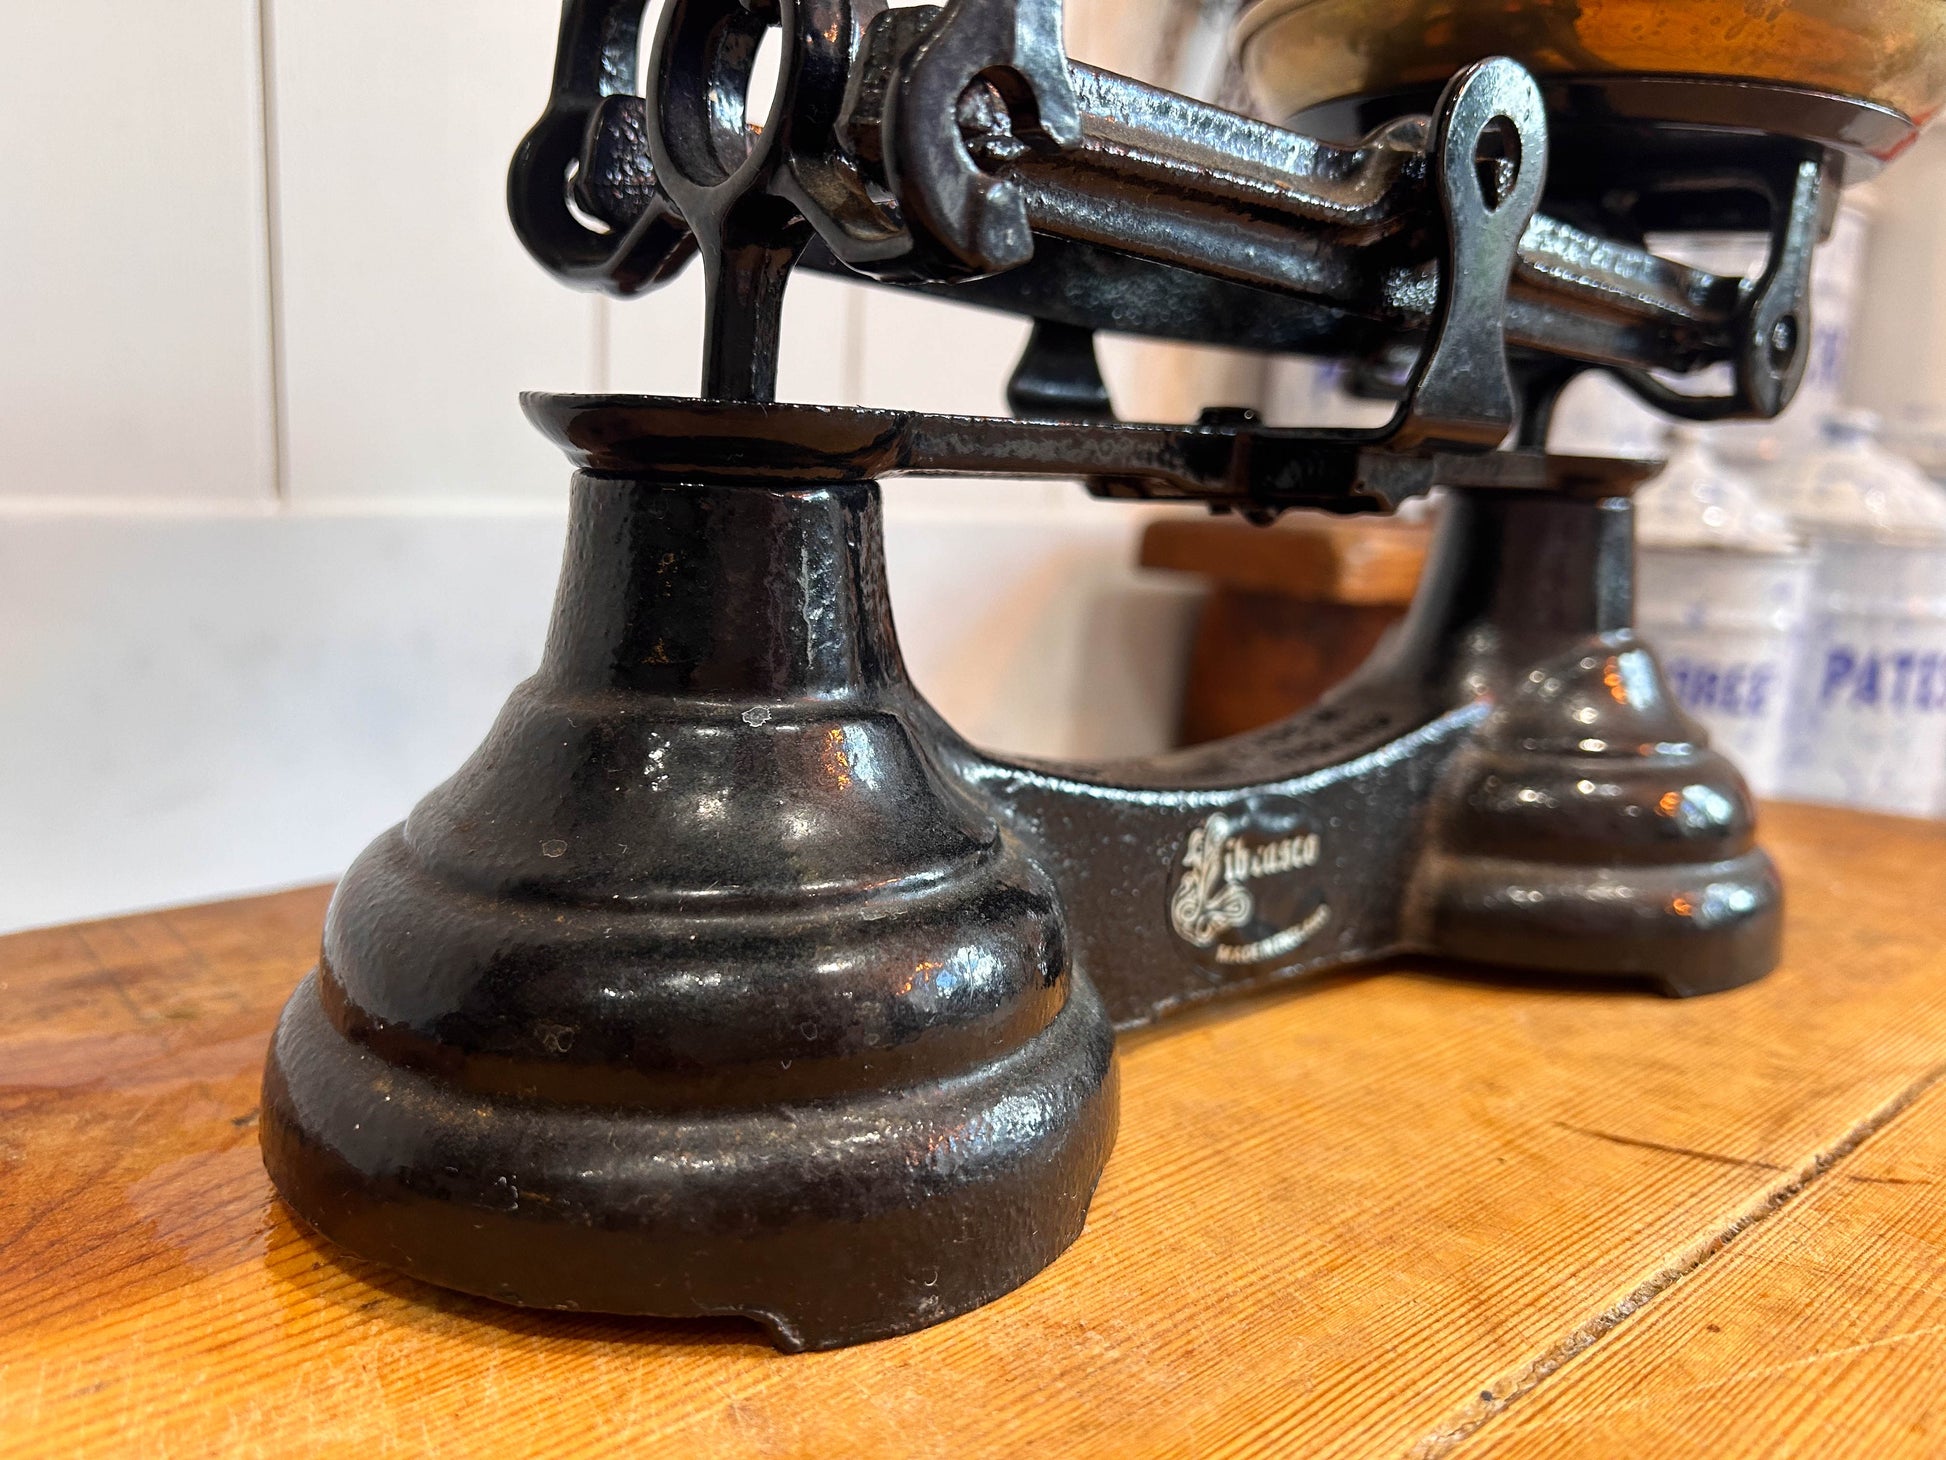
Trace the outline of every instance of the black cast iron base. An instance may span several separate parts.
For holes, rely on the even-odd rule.
[[[1632,510],[1611,466],[1555,464],[1556,489],[1455,493],[1420,598],[1403,632],[1348,686],[1297,720],[1219,745],[1115,766],[1035,765],[978,752],[945,726],[905,679],[886,597],[876,485],[666,485],[643,470],[579,474],[563,582],[542,670],[514,695],[481,751],[353,866],[332,903],[320,965],[286,1008],[266,1073],[262,1142],[276,1186],[306,1221],[355,1252],[441,1284],[520,1304],[621,1313],[749,1315],[785,1349],[830,1347],[917,1329],[994,1299],[1050,1263],[1078,1233],[1116,1130],[1113,1032],[1227,992],[1408,951],[1704,993],[1760,977],[1777,959],[1780,895],[1741,780],[1675,705],[1631,626]]]

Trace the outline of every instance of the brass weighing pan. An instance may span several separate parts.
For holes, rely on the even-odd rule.
[[[1461,68],[1490,55],[1510,55],[1538,75],[1555,109],[1584,117],[1793,136],[1839,148],[1854,159],[1853,177],[1903,150],[1946,101],[1946,0],[1255,0],[1239,14],[1235,42],[1246,79],[1265,115],[1340,136],[1423,106],[1423,98]]]

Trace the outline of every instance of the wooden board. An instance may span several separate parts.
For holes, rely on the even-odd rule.
[[[1388,518],[1334,518],[1317,514],[1294,514],[1265,529],[1232,519],[1165,517],[1152,522],[1145,531],[1140,556],[1142,566],[1198,573],[1225,587],[1323,603],[1402,609],[1410,603],[1425,563],[1432,535],[1429,525]]]
[[[0,950],[0,1454],[990,1455],[1469,1455],[1525,1445],[1547,1455],[1633,1453],[1830,1452],[1832,1435],[1870,1434],[1876,1454],[1939,1452],[1935,1388],[1837,1351],[1911,1330],[1909,1366],[1930,1361],[1944,1223],[1930,1194],[1938,1166],[1939,1079],[1946,1068],[1946,827],[1779,806],[1766,829],[1791,885],[1788,965],[1764,984],[1701,1002],[1461,980],[1423,966],[1230,1004],[1125,1042],[1123,1130],[1085,1234],[1052,1270],[987,1310],[915,1336],[838,1353],[782,1358],[733,1322],[683,1325],[524,1313],[437,1292],[337,1256],[271,1200],[254,1148],[257,1071],[275,1006],[306,966],[324,901],[314,892],[13,937]],[[1635,1407],[1629,1431],[1602,1417],[1644,1392],[1681,1396]]]
[[[1429,526],[1390,518],[1335,519],[1318,514],[1295,514],[1266,529],[1231,519],[1161,517],[1144,530],[1141,564],[1199,575],[1212,587],[1199,619],[1182,698],[1179,743],[1190,745],[1221,739],[1282,720],[1312,705],[1366,661],[1383,634],[1403,618],[1420,578],[1430,540]]]
[[[1403,608],[1328,603],[1218,585],[1202,604],[1182,691],[1178,741],[1187,746],[1223,739],[1278,722],[1308,708],[1366,663],[1384,636],[1405,616]]]

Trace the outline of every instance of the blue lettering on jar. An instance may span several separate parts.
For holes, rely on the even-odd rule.
[[[1856,708],[1925,712],[1946,711],[1946,653],[1904,651],[1887,654],[1839,644],[1827,652],[1820,677],[1819,704],[1825,707],[1846,704]]]
[[[1679,701],[1689,710],[1714,713],[1731,718],[1754,719],[1762,717],[1771,705],[1778,678],[1777,666],[1767,662],[1736,662],[1717,664],[1686,658],[1672,658],[1664,670]]]

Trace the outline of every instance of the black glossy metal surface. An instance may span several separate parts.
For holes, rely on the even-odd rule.
[[[1098,496],[1189,501],[1267,514],[1304,507],[1344,514],[1389,511],[1440,484],[1550,491],[1571,471],[1581,480],[1635,480],[1641,464],[1515,453],[1403,452],[1386,450],[1386,432],[1346,434],[1261,427],[1252,416],[1213,412],[1203,423],[1181,426],[1105,424],[1086,419],[1028,421],[799,404],[734,402],[634,396],[528,395],[523,402],[531,420],[581,468],[649,481],[683,483],[706,475],[725,483],[840,483],[899,476],[1083,477]]]
[[[580,476],[566,569],[546,660],[471,762],[355,864],[333,902],[321,965],[286,1011],[265,1083],[265,1156],[282,1192],[318,1228],[357,1252],[443,1284],[531,1305],[667,1314],[743,1312],[786,1348],[827,1347],[919,1327],[996,1297],[1053,1259],[1078,1231],[1116,1122],[1111,1033],[1218,995],[1407,950],[1615,978],[1694,995],[1760,977],[1775,960],[1779,897],[1742,782],[1674,706],[1628,623],[1631,536],[1617,464],[1552,461],[1531,487],[1462,491],[1449,505],[1439,557],[1400,643],[1316,712],[1217,747],[1115,766],[1040,766],[968,747],[910,689],[892,636],[872,483],[800,489],[683,485],[613,470]]]
[[[1054,885],[978,797],[939,769],[927,740],[932,719],[904,678],[885,598],[875,489],[865,484],[797,494],[721,487],[648,487],[585,477],[577,484],[566,569],[542,671],[518,691],[476,757],[353,865],[333,901],[319,971],[298,991],[279,1033],[266,1086],[266,1153],[281,1190],[312,1222],[354,1250],[433,1280],[514,1302],[588,1310],[749,1314],[789,1349],[871,1337],[962,1312],[1024,1281],[1076,1235],[1116,1126],[1110,1024],[1071,953]]]
[[[641,2],[569,7],[562,47],[584,61],[559,68],[551,107],[517,155],[510,181],[516,224],[535,257],[566,281],[629,293],[667,275],[645,271],[634,248],[639,218],[667,207],[663,157],[696,154],[673,181],[708,231],[733,193],[788,200],[821,241],[814,262],[928,289],[971,276],[988,284],[959,297],[1031,313],[1071,290],[1049,288],[1049,270],[1066,282],[1093,272],[1098,253],[1063,269],[1064,245],[1113,253],[1114,290],[1088,283],[1053,316],[1075,324],[1214,340],[1237,285],[1273,294],[1261,307],[1289,320],[1273,337],[1286,349],[1305,334],[1330,334],[1318,309],[1420,331],[1435,312],[1441,268],[1434,130],[1426,117],[1391,123],[1353,145],[1330,145],[1069,61],[1061,53],[1055,0],[1022,0],[1005,26],[988,0],[883,12],[830,0],[782,12],[787,63],[777,104],[757,143],[697,145],[698,116],[743,115],[747,70],[680,52],[709,83],[645,122],[635,101],[633,54],[614,40]],[[1699,367],[1729,353],[1736,286],[1550,219],[1524,235],[1506,325],[1513,340],[1611,365]],[[941,103],[927,91],[944,49],[971,47],[988,63],[981,84],[1012,75],[1012,96],[972,87],[943,132],[928,119]],[[698,0],[664,17],[664,46],[709,27],[707,16],[745,11],[725,0]],[[582,154],[563,165],[559,141],[574,117],[587,119]],[[570,194],[610,230],[571,234]],[[845,69],[824,37],[858,35]],[[606,244],[617,266],[606,278],[585,260]],[[1545,173],[1546,142],[1529,137],[1523,151]],[[725,168],[724,146],[753,148],[735,170]],[[1521,100],[1522,127],[1540,126],[1538,102]],[[700,180],[715,200],[704,207],[694,193]],[[740,37],[756,22],[723,20]],[[1033,119],[1063,118],[1052,132]]]
[[[509,200],[526,246],[564,281],[632,294],[700,255],[710,288],[702,399],[532,395],[527,411],[578,467],[567,559],[542,671],[515,693],[480,752],[352,867],[331,906],[320,965],[286,1009],[265,1077],[264,1158],[301,1215],[352,1250],[437,1282],[521,1304],[627,1313],[749,1315],[783,1348],[829,1347],[916,1329],[991,1300],[1051,1262],[1079,1231],[1116,1128],[1113,1033],[1224,994],[1408,951],[1698,995],[1761,977],[1776,961],[1781,898],[1743,781],[1676,706],[1632,624],[1631,490],[1648,466],[1546,455],[1552,401],[1580,370],[1609,367],[1672,412],[1761,415],[1783,408],[1802,373],[1810,258],[1830,209],[1837,168],[1823,147],[1762,120],[1741,143],[1667,115],[1606,133],[1573,120],[1573,177],[1560,181],[1548,97],[1511,61],[1468,67],[1422,112],[1331,144],[1070,62],[1053,0],[965,0],[887,12],[876,0],[670,0],[643,96],[634,73],[642,0],[567,0],[551,104],[515,159]],[[1293,508],[1370,513],[1447,486],[1437,550],[1407,624],[1354,680],[1296,720],[1213,746],[1117,764],[1039,764],[971,747],[912,690],[900,659],[885,585],[876,478],[894,473],[1079,477],[1098,497],[1185,500],[1266,520]],[[1033,315],[1004,420],[772,402],[782,295],[799,263]],[[1233,410],[1181,427],[1117,421],[1092,349],[1099,328],[1361,358],[1399,403],[1378,431],[1276,430]],[[1772,230],[1772,263],[1754,285],[1679,268],[1639,246],[1649,202],[1691,187]],[[1719,401],[1672,397],[1653,375],[1729,361],[1735,386]],[[748,96],[755,51],[772,26],[783,44],[776,97]]]

